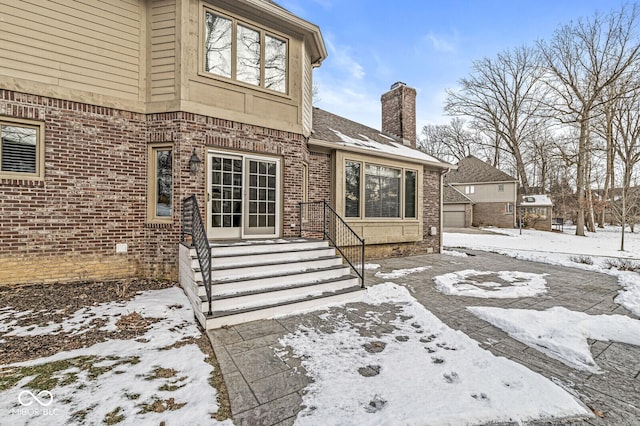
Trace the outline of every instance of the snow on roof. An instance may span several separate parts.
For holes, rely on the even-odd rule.
[[[443,168],[455,168],[455,166],[442,161],[415,148],[404,144],[402,139],[381,132],[377,130],[345,118],[314,107],[313,112],[313,134],[312,139],[315,143],[326,147],[335,148],[341,147],[347,150],[362,150],[378,156],[391,157],[421,163],[425,163]]]
[[[353,146],[370,150],[380,153],[389,154],[393,156],[402,157],[409,159],[417,160],[422,162],[441,163],[439,160],[419,150],[394,142],[390,137],[388,142],[382,143],[374,140],[365,135],[357,134],[364,139],[360,139],[346,135],[337,130],[330,128],[330,130],[336,134],[344,144],[344,146],[352,145]]]
[[[520,204],[520,205],[525,206],[553,206],[552,200],[546,195],[524,195]]]

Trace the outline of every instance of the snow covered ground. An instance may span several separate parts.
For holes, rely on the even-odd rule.
[[[592,416],[592,412],[563,388],[517,363],[493,355],[464,334],[448,327],[411,296],[405,287],[389,282],[369,288],[361,301],[372,305],[388,303],[402,307],[402,315],[391,323],[395,331],[376,339],[363,337],[347,319],[326,318],[339,324],[336,333],[302,326],[279,341],[289,347],[314,380],[303,397],[304,409],[297,418],[296,425],[337,424],[423,424],[426,418],[429,424],[476,424],[486,422],[514,422],[566,416]],[[640,259],[640,234],[627,234],[627,252],[618,252],[619,233],[610,228],[583,238],[571,234],[576,230],[566,228],[563,234],[526,230],[502,230],[495,234],[445,234],[445,246],[503,253],[516,258],[588,270],[616,276],[621,287],[617,302],[636,314],[640,314],[640,274],[615,268],[616,261],[624,260],[628,266]],[[558,306],[542,311],[475,306],[469,306],[470,312],[502,329],[512,337],[578,370],[603,373],[590,354],[588,339],[640,345],[640,320],[620,315],[590,315]],[[465,269],[434,277],[432,281],[437,289],[452,297],[474,297],[472,305],[481,305],[476,298],[506,298],[535,297],[547,293],[546,274],[493,270],[480,271]],[[376,277],[401,283],[408,274],[429,274],[429,267],[419,267],[375,273]],[[465,257],[466,253],[448,248],[443,255]],[[376,313],[372,311],[368,316],[371,328],[377,323]],[[378,264],[368,264],[366,270],[376,269]]]
[[[624,270],[619,266],[624,265],[640,268],[640,233],[631,233],[627,231],[625,235],[625,251],[620,251],[620,227],[608,227],[595,233],[589,233],[584,237],[576,236],[574,227],[565,227],[563,233],[538,231],[526,229],[521,234],[519,229],[491,229],[495,234],[476,234],[444,233],[444,246],[448,248],[462,248],[495,252],[519,259],[577,268],[616,276],[621,287],[620,293],[615,301],[640,317],[640,276],[637,272]]]
[[[106,303],[81,309],[60,323],[51,322],[37,326],[22,327],[16,324],[17,319],[28,314],[5,307],[0,310],[0,332],[17,336],[34,336],[66,332],[76,334],[86,332],[97,319],[106,321],[100,330],[115,331],[117,320],[135,313],[141,318],[157,320],[134,340],[111,339],[85,348],[60,352],[52,356],[9,365],[0,365],[0,410],[3,425],[100,424],[161,424],[231,424],[231,421],[217,422],[210,417],[217,411],[216,390],[209,383],[213,367],[205,361],[205,355],[192,340],[202,336],[196,325],[191,306],[182,289],[174,287],[168,289],[143,292],[130,301]]]
[[[475,424],[493,421],[512,422],[577,415],[590,416],[590,411],[559,386],[517,363],[502,357],[496,357],[462,332],[451,329],[432,314],[413,297],[406,288],[392,283],[371,286],[361,301],[371,305],[390,303],[401,307],[401,315],[389,324],[394,327],[394,331],[379,337],[363,337],[351,322],[328,313],[324,320],[339,323],[338,329],[328,332],[303,326],[281,339],[280,344],[290,347],[314,381],[306,390],[303,400],[304,409],[298,416],[296,425],[370,425]],[[373,327],[380,322],[379,313],[371,311],[364,327]]]

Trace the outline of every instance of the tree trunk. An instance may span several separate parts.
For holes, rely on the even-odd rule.
[[[608,106],[605,110],[606,131],[606,171],[602,202],[602,211],[599,218],[598,228],[604,228],[609,196],[609,188],[614,186],[613,175],[614,160],[613,143],[613,115],[611,110]]]
[[[576,236],[585,236],[585,174],[586,143],[586,139],[588,136],[587,128],[588,124],[588,120],[583,118],[580,122],[580,130],[578,151],[577,172],[576,182],[577,190],[577,199],[578,207],[576,225]]]

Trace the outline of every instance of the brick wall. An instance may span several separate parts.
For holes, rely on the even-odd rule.
[[[441,198],[440,171],[436,170],[430,170],[425,166],[423,172],[423,226],[423,244],[427,247],[433,249],[434,252],[439,253],[442,242],[440,238],[441,234],[440,224],[441,222],[440,213],[441,215],[440,202]],[[429,235],[432,227],[436,228],[436,235]]]
[[[415,107],[416,99],[416,90],[407,86],[403,83],[398,82],[393,85],[390,90],[381,96],[382,112],[382,126],[381,128],[384,133],[391,134],[406,140],[410,143],[412,147],[416,148],[416,111]]]
[[[493,226],[505,228],[513,228],[515,223],[515,217],[513,213],[507,214],[505,212],[505,207],[506,203],[502,202],[496,203],[476,203],[473,207],[473,226]]]
[[[321,201],[325,200],[333,204],[331,191],[332,181],[332,168],[331,155],[323,153],[309,152],[309,195],[308,197],[309,201]]]
[[[298,209],[302,194],[302,160],[312,164],[302,135],[253,126],[182,112],[147,115],[0,90],[0,115],[45,122],[45,181],[0,179],[0,285],[31,282],[54,282],[143,276],[177,279],[178,265],[177,250],[180,237],[180,202],[184,196],[196,194],[203,214],[205,206],[204,170],[196,175],[190,174],[188,163],[194,148],[205,166],[207,148],[219,147],[250,153],[266,153],[279,156],[282,160],[284,186],[283,203],[283,233],[284,237],[297,235]],[[147,145],[155,142],[171,142],[173,146],[173,217],[171,223],[156,224],[146,222],[147,160]],[[116,254],[115,246],[120,243],[128,244],[127,253]]]
[[[42,282],[135,276],[141,273],[139,252],[143,249],[143,227],[145,212],[145,134],[144,117],[138,114],[100,107],[0,90],[0,115],[3,119],[20,118],[45,122],[45,181],[0,179],[0,284],[38,281]],[[115,254],[116,243],[128,243],[128,254]]]

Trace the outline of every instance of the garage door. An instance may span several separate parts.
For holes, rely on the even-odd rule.
[[[453,203],[451,204],[445,204],[443,207],[443,217],[444,227],[465,227],[465,214],[466,204],[457,204]]]
[[[444,227],[465,227],[465,211],[446,211],[443,216],[444,222]]]

